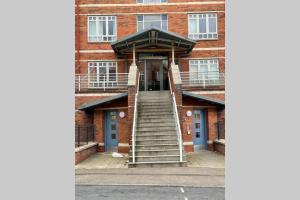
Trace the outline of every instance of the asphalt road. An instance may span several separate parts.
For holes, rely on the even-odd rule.
[[[225,189],[221,187],[211,187],[207,188],[203,187],[185,187],[149,186],[115,186],[83,185],[76,185],[76,200],[103,200],[101,199],[110,200],[225,200]]]

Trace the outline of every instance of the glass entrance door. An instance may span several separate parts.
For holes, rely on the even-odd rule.
[[[167,75],[168,61],[166,60],[144,60],[138,62],[138,67],[141,73],[140,80],[140,90],[145,91],[150,91],[161,90],[168,89],[166,88],[167,82]]]

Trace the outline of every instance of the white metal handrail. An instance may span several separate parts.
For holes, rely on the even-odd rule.
[[[205,88],[205,87],[216,86],[224,86],[225,84],[225,74],[217,71],[215,72],[196,72],[191,71],[187,72],[180,72],[181,79],[182,81],[182,85],[185,87],[201,86]]]
[[[138,73],[137,86],[137,90],[135,95],[134,110],[133,120],[132,137],[132,163],[135,163],[135,148],[136,132],[137,116],[137,107],[139,91],[139,85],[140,73]]]
[[[111,89],[125,89],[127,88],[128,78],[128,73],[120,73],[110,74],[108,75],[104,73],[94,75],[86,74],[76,74],[75,77],[75,89],[79,91],[87,89],[104,89],[102,90]]]
[[[177,133],[178,141],[179,145],[180,157],[180,162],[184,161],[183,160],[183,153],[182,140],[182,136],[181,127],[180,125],[178,112],[177,107],[176,99],[174,93],[172,89],[172,85],[170,79],[170,75],[168,71],[169,84],[170,90],[170,92],[172,97],[173,103],[173,111],[175,116],[176,122],[175,122]]]

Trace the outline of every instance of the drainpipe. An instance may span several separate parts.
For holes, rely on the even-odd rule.
[[[75,69],[78,69],[79,71],[80,61],[80,52],[79,54],[80,48],[80,28],[79,23],[80,25],[79,20],[79,0],[76,0],[76,6],[75,13],[76,23],[75,27],[76,31],[75,35],[76,41],[76,52],[77,50],[76,58],[76,62]]]

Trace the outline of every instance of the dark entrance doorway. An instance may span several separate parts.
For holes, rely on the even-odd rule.
[[[167,75],[168,69],[168,59],[157,59],[154,57],[151,58],[138,61],[138,66],[140,73],[141,71],[140,82],[140,90],[143,91],[167,90],[168,88],[168,79]]]

